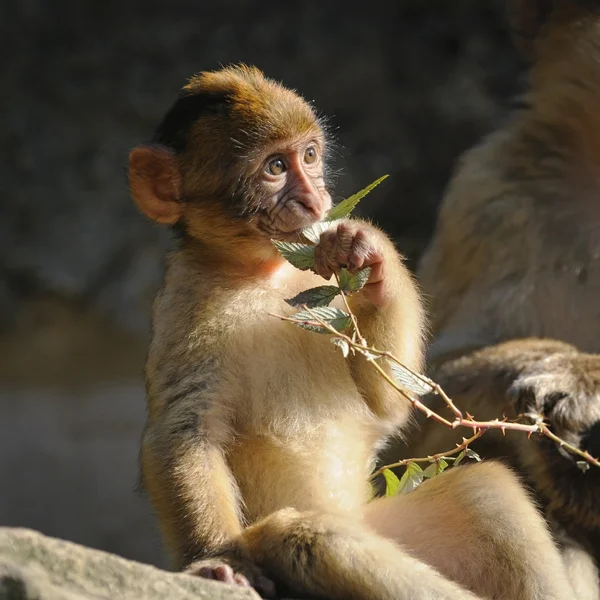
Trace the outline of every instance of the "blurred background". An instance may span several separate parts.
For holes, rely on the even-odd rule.
[[[511,96],[522,87],[522,66],[508,38],[502,0],[382,0],[372,3],[334,0],[272,3],[243,0],[86,0],[3,0],[0,4],[0,256],[0,525],[25,526],[143,561],[165,566],[152,517],[143,497],[135,492],[138,445],[145,414],[142,372],[148,336],[149,305],[160,278],[167,235],[138,215],[126,191],[127,150],[148,138],[190,74],[238,60],[251,63],[300,92],[330,118],[339,144],[336,198],[345,197],[386,172],[392,176],[361,204],[361,210],[389,231],[414,265],[431,233],[437,206],[457,156],[497,124],[507,112]]]

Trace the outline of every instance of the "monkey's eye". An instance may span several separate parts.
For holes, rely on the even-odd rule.
[[[276,158],[269,162],[266,169],[269,173],[276,176],[282,174],[286,170],[286,166],[282,159]]]
[[[304,159],[305,163],[310,164],[316,161],[317,155],[316,149],[314,147],[310,146],[305,151],[304,155]]]

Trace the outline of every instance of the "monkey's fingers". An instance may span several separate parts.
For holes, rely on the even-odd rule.
[[[318,274],[328,280],[339,267],[336,260],[334,251],[335,239],[333,236],[323,234],[318,245],[315,247],[315,268]]]

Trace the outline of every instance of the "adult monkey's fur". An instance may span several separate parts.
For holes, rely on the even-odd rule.
[[[532,61],[529,92],[506,124],[462,157],[441,207],[436,230],[419,268],[419,277],[430,302],[435,339],[430,351],[431,375],[463,410],[482,420],[528,412],[543,413],[556,435],[577,446],[600,456],[600,314],[600,2],[587,0],[515,0],[512,4],[513,29],[519,46]],[[488,432],[473,447],[485,457],[508,457],[532,486],[561,545],[578,597],[593,600],[600,598],[597,564],[600,559],[600,470],[593,466],[584,474],[576,465],[577,458],[537,435],[531,441],[519,433]],[[408,448],[393,448],[384,460],[443,451],[460,441],[460,432],[449,431],[434,423],[423,422],[423,429],[414,432]]]

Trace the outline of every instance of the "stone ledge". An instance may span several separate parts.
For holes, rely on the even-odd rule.
[[[0,527],[0,600],[196,600],[258,600],[259,596],[253,591],[185,575],[161,570],[152,566],[128,560],[112,554],[46,536],[30,529]]]

